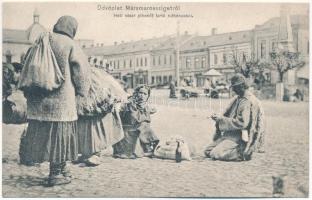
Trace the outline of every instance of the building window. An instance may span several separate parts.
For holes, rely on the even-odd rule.
[[[156,65],[155,58],[153,55],[153,66],[155,66]]]
[[[114,69],[116,69],[116,61],[114,61],[113,64]]]
[[[168,82],[167,77],[168,76],[164,76],[163,79],[165,84],[168,83],[167,80]]]
[[[214,64],[217,65],[218,63],[218,58],[217,54],[214,54]]]
[[[103,66],[103,60],[100,61],[100,66]]]
[[[145,66],[147,66],[147,58],[145,56]]]
[[[170,55],[169,60],[170,65],[172,65],[172,55]]]
[[[12,55],[6,55],[6,63],[11,63],[12,59]]]
[[[223,63],[226,64],[227,64],[227,56],[224,52],[223,57]]]
[[[266,45],[266,41],[265,40],[261,41],[260,49],[261,47],[260,52],[261,58],[265,58],[266,51],[265,53]]]
[[[195,58],[194,62],[195,68],[199,68],[199,59],[197,58]]]
[[[307,42],[307,54],[309,54],[309,42]]]
[[[169,82],[173,81],[172,80],[172,75],[170,75],[169,78]]]
[[[140,66],[143,66],[143,58],[141,58],[140,61]]]
[[[201,66],[203,69],[205,66],[206,58],[204,57],[202,57]]]
[[[161,82],[161,76],[156,76],[156,84],[160,84]]]
[[[153,75],[151,78],[152,83],[153,85],[155,81],[155,77]]]
[[[164,56],[164,64],[165,66],[167,62],[167,58],[165,54]]]
[[[117,69],[119,69],[120,65],[119,59],[117,62]]]
[[[191,62],[190,58],[186,58],[186,68],[190,68],[191,64]]]
[[[272,51],[275,51],[277,46],[277,44],[274,40],[272,43]]]
[[[132,68],[132,60],[130,58],[129,67]]]
[[[124,60],[124,68],[126,68],[126,60]]]
[[[136,66],[139,66],[139,60],[140,59],[136,58]]]
[[[158,56],[158,65],[161,65],[161,56]]]

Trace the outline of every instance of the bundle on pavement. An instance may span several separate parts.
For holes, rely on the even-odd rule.
[[[3,108],[3,122],[7,124],[18,124],[27,123],[26,107],[26,99],[23,95],[23,93],[22,91],[13,89],[12,92],[12,94],[5,99],[2,103]]]
[[[126,93],[115,79],[108,74],[103,70],[97,68],[91,67],[91,85],[88,96],[83,97],[79,96],[76,97],[78,116],[95,116],[104,115],[110,112],[114,104],[114,102],[119,101],[125,97]]]
[[[191,160],[191,156],[188,144],[187,143],[181,136],[174,136],[160,143],[156,148],[154,152],[155,157],[165,159],[176,159],[176,157],[177,147],[178,149],[181,154],[181,159],[184,160]]]

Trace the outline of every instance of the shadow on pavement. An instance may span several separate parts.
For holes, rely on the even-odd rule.
[[[44,183],[46,179],[47,178],[43,177],[23,175],[24,176],[10,176],[10,180],[3,181],[6,182],[10,185],[16,185],[18,187],[23,188],[27,188],[37,186],[44,186]]]

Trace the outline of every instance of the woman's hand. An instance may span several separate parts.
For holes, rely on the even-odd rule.
[[[214,113],[214,114],[211,115],[211,119],[215,120],[213,121],[217,121],[222,117],[220,115]]]

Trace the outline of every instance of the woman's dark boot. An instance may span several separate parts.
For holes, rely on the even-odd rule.
[[[62,171],[62,164],[54,163],[50,163],[50,171],[49,176],[46,183],[45,184],[46,187],[52,187],[56,185],[60,185],[67,184],[71,182],[71,180],[64,177],[61,171]]]
[[[71,175],[70,171],[66,166],[66,162],[64,162],[60,164],[61,166],[61,174],[65,177],[69,178],[73,178],[72,173]]]

